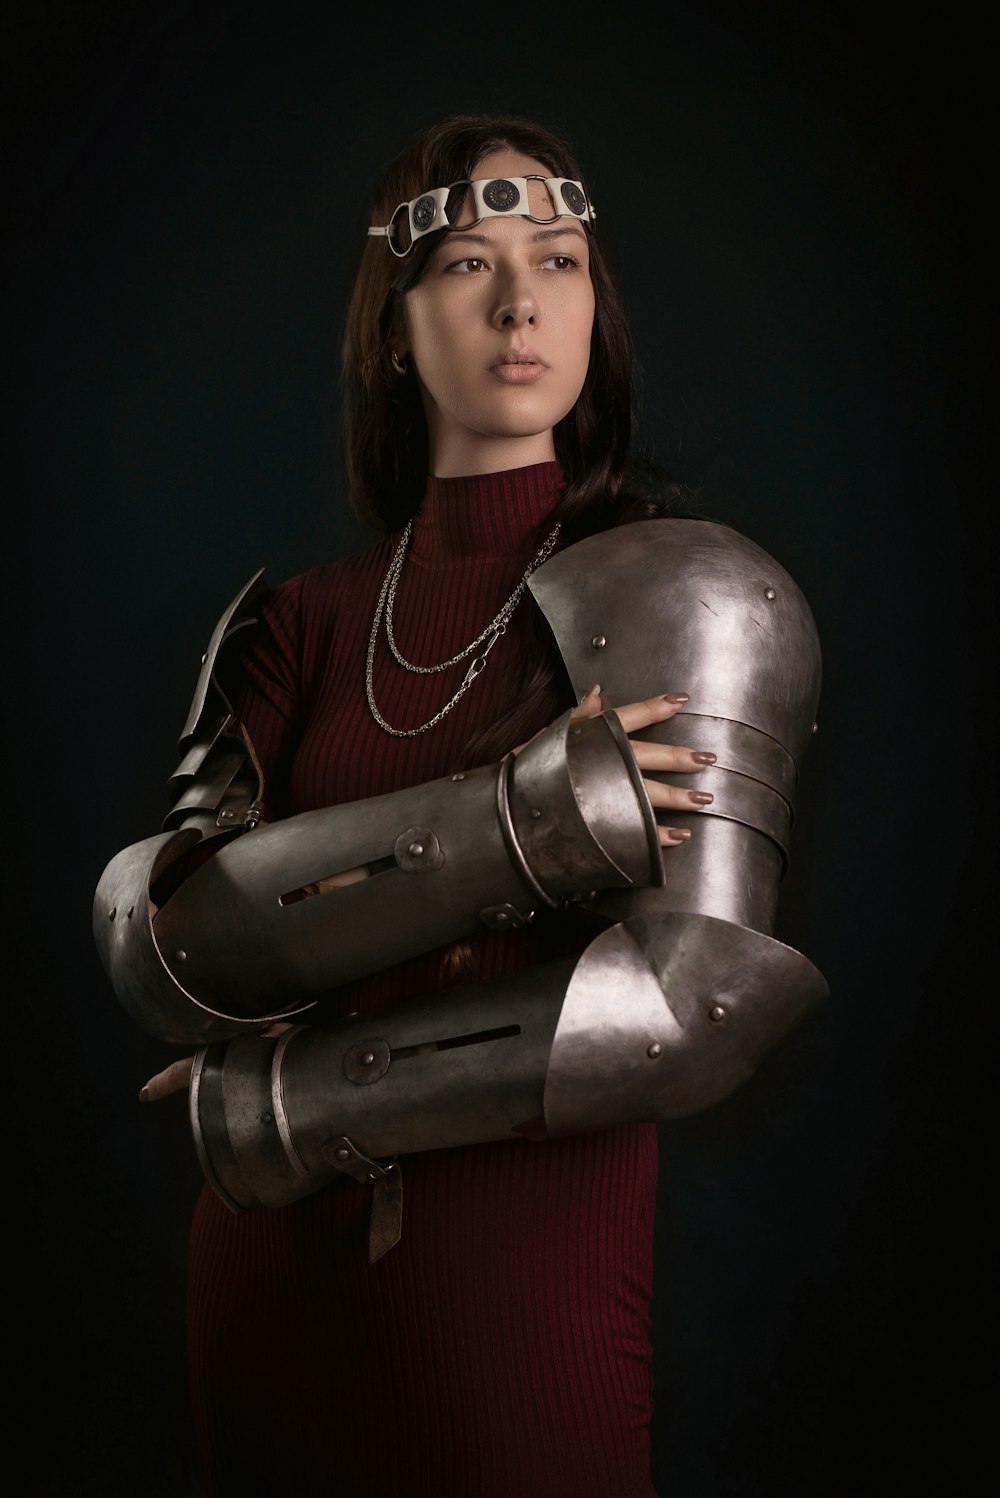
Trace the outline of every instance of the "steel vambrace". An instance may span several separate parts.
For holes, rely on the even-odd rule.
[[[553,907],[606,888],[658,885],[663,877],[655,816],[629,743],[615,713],[575,722],[567,712],[520,751],[497,764],[375,798],[307,812],[220,842],[217,851],[183,878],[159,907],[153,897],[163,865],[190,856],[200,838],[191,829],[162,835],[121,853],[108,867],[98,888],[94,914],[98,947],[119,997],[140,1024],[167,1041],[205,1043],[301,1011],[330,989],[488,927],[503,929],[530,921],[538,906]]]
[[[664,1120],[698,1111],[727,1096],[753,1072],[764,1054],[827,992],[824,979],[802,954],[761,933],[700,914],[673,913],[621,923],[600,933],[580,957],[562,960],[369,1016],[316,1026],[298,1025],[274,1040],[246,1037],[200,1051],[189,1096],[195,1141],[206,1177],[230,1208],[278,1206],[315,1191],[342,1172],[378,1184],[386,1178],[386,1157],[485,1141],[576,1134],[630,1121]]]

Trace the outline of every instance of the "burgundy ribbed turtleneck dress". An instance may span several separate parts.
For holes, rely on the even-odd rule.
[[[189,1364],[205,1498],[650,1498],[651,1348],[648,1337],[656,1158],[655,1127],[638,1125],[547,1143],[508,1141],[405,1157],[402,1240],[373,1266],[367,1260],[370,1193],[347,1179],[287,1207],[233,1215],[206,1186],[196,1209],[189,1256]],[[529,594],[472,688],[436,727],[412,738],[392,738],[374,722],[365,700],[364,663],[379,590],[399,537],[393,536],[361,555],[310,570],[275,590],[248,661],[249,682],[240,707],[270,787],[274,817],[401,789],[451,772],[471,734],[499,714],[519,652],[529,648]],[[547,463],[500,474],[429,481],[396,595],[395,638],[408,660],[427,665],[456,654],[494,617],[549,530],[560,481],[557,464]],[[373,669],[376,701],[390,725],[409,729],[433,717],[461,682],[468,662],[433,676],[408,674],[389,655],[383,625]],[[557,914],[537,927],[476,937],[460,979],[482,983],[586,940]],[[436,951],[338,990],[329,1013],[368,1012],[439,990],[454,978],[447,952]]]

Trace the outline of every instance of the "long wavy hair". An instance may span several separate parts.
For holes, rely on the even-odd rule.
[[[389,532],[400,528],[415,514],[423,497],[429,465],[427,426],[414,372],[400,376],[390,362],[394,343],[404,331],[404,303],[447,229],[422,236],[403,259],[392,255],[383,236],[366,239],[348,308],[343,351],[344,448],[351,501],[360,518]],[[554,429],[555,450],[565,482],[564,492],[546,525],[562,520],[564,543],[626,521],[676,512],[681,489],[631,452],[634,424],[634,357],[630,329],[621,294],[598,232],[588,232],[595,311],[588,371],[578,401]],[[458,115],[429,126],[389,164],[376,186],[369,223],[386,225],[397,206],[427,190],[472,178],[479,161],[496,150],[513,150],[538,160],[551,175],[583,181],[584,175],[569,145],[557,133],[526,118],[498,115]],[[546,625],[536,609],[537,650],[528,651],[522,679],[513,684],[509,709],[465,746],[464,763],[482,763],[539,729],[565,699],[570,687]]]

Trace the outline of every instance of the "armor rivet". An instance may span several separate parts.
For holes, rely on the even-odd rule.
[[[764,591],[765,598],[769,601],[774,601],[777,595],[775,589],[771,587],[767,587]]]
[[[109,913],[109,920],[114,921],[116,917],[117,913],[117,908],[113,907]]]
[[[602,634],[593,636],[591,643],[593,648],[597,649],[604,648],[607,642],[606,637]]]
[[[817,733],[818,729],[818,722],[814,722],[812,726],[812,730],[811,730],[813,734]]]
[[[361,1057],[361,1064],[367,1066],[374,1064],[375,1058],[374,1053],[368,1052]]]
[[[424,845],[417,840],[409,845],[408,852],[412,857],[420,857],[424,852]]]
[[[463,781],[465,777],[464,772],[460,772],[455,774],[451,777],[453,782],[458,782]]]
[[[207,660],[207,652],[201,656],[201,664],[204,665]]]
[[[175,952],[175,960],[180,961],[185,961],[187,957],[186,950],[180,949]]]
[[[508,912],[501,910],[496,912],[495,918],[496,924],[504,924],[508,922],[510,918]]]
[[[573,727],[569,729],[570,735],[575,736],[579,735],[581,733],[581,729],[578,727]]]
[[[646,1054],[651,1059],[656,1059],[662,1054],[662,1047],[659,1042],[654,1042],[648,1046]]]
[[[713,1005],[708,1012],[709,1018],[713,1023],[721,1023],[726,1017],[726,1010],[720,1005]]]
[[[531,815],[533,819],[540,819],[542,816],[542,812],[539,808],[535,808],[531,810]]]
[[[346,1161],[350,1158],[350,1153],[348,1149],[343,1147],[337,1149],[335,1153],[337,1160]]]
[[[374,1183],[377,1179],[377,1174],[374,1172],[368,1172],[368,1180]]]
[[[349,1019],[353,1019],[358,1017],[360,1011],[351,1011],[345,1016]]]
[[[266,1111],[260,1114],[260,1122],[268,1126],[274,1122],[273,1114],[269,1111]]]

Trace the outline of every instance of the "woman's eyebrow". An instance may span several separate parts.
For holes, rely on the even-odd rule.
[[[489,247],[493,243],[487,236],[466,231],[451,231],[442,239],[440,248],[455,242],[467,242]]]
[[[530,236],[530,244],[551,240],[569,234],[587,241],[585,232],[575,222],[551,228],[542,229]],[[440,249],[459,241],[488,247],[492,247],[494,243],[487,235],[475,233],[471,231],[451,230],[442,241]]]
[[[587,236],[584,230],[574,221],[563,225],[541,230],[531,236],[531,242],[535,243],[542,241],[549,240],[569,234],[587,241]]]

